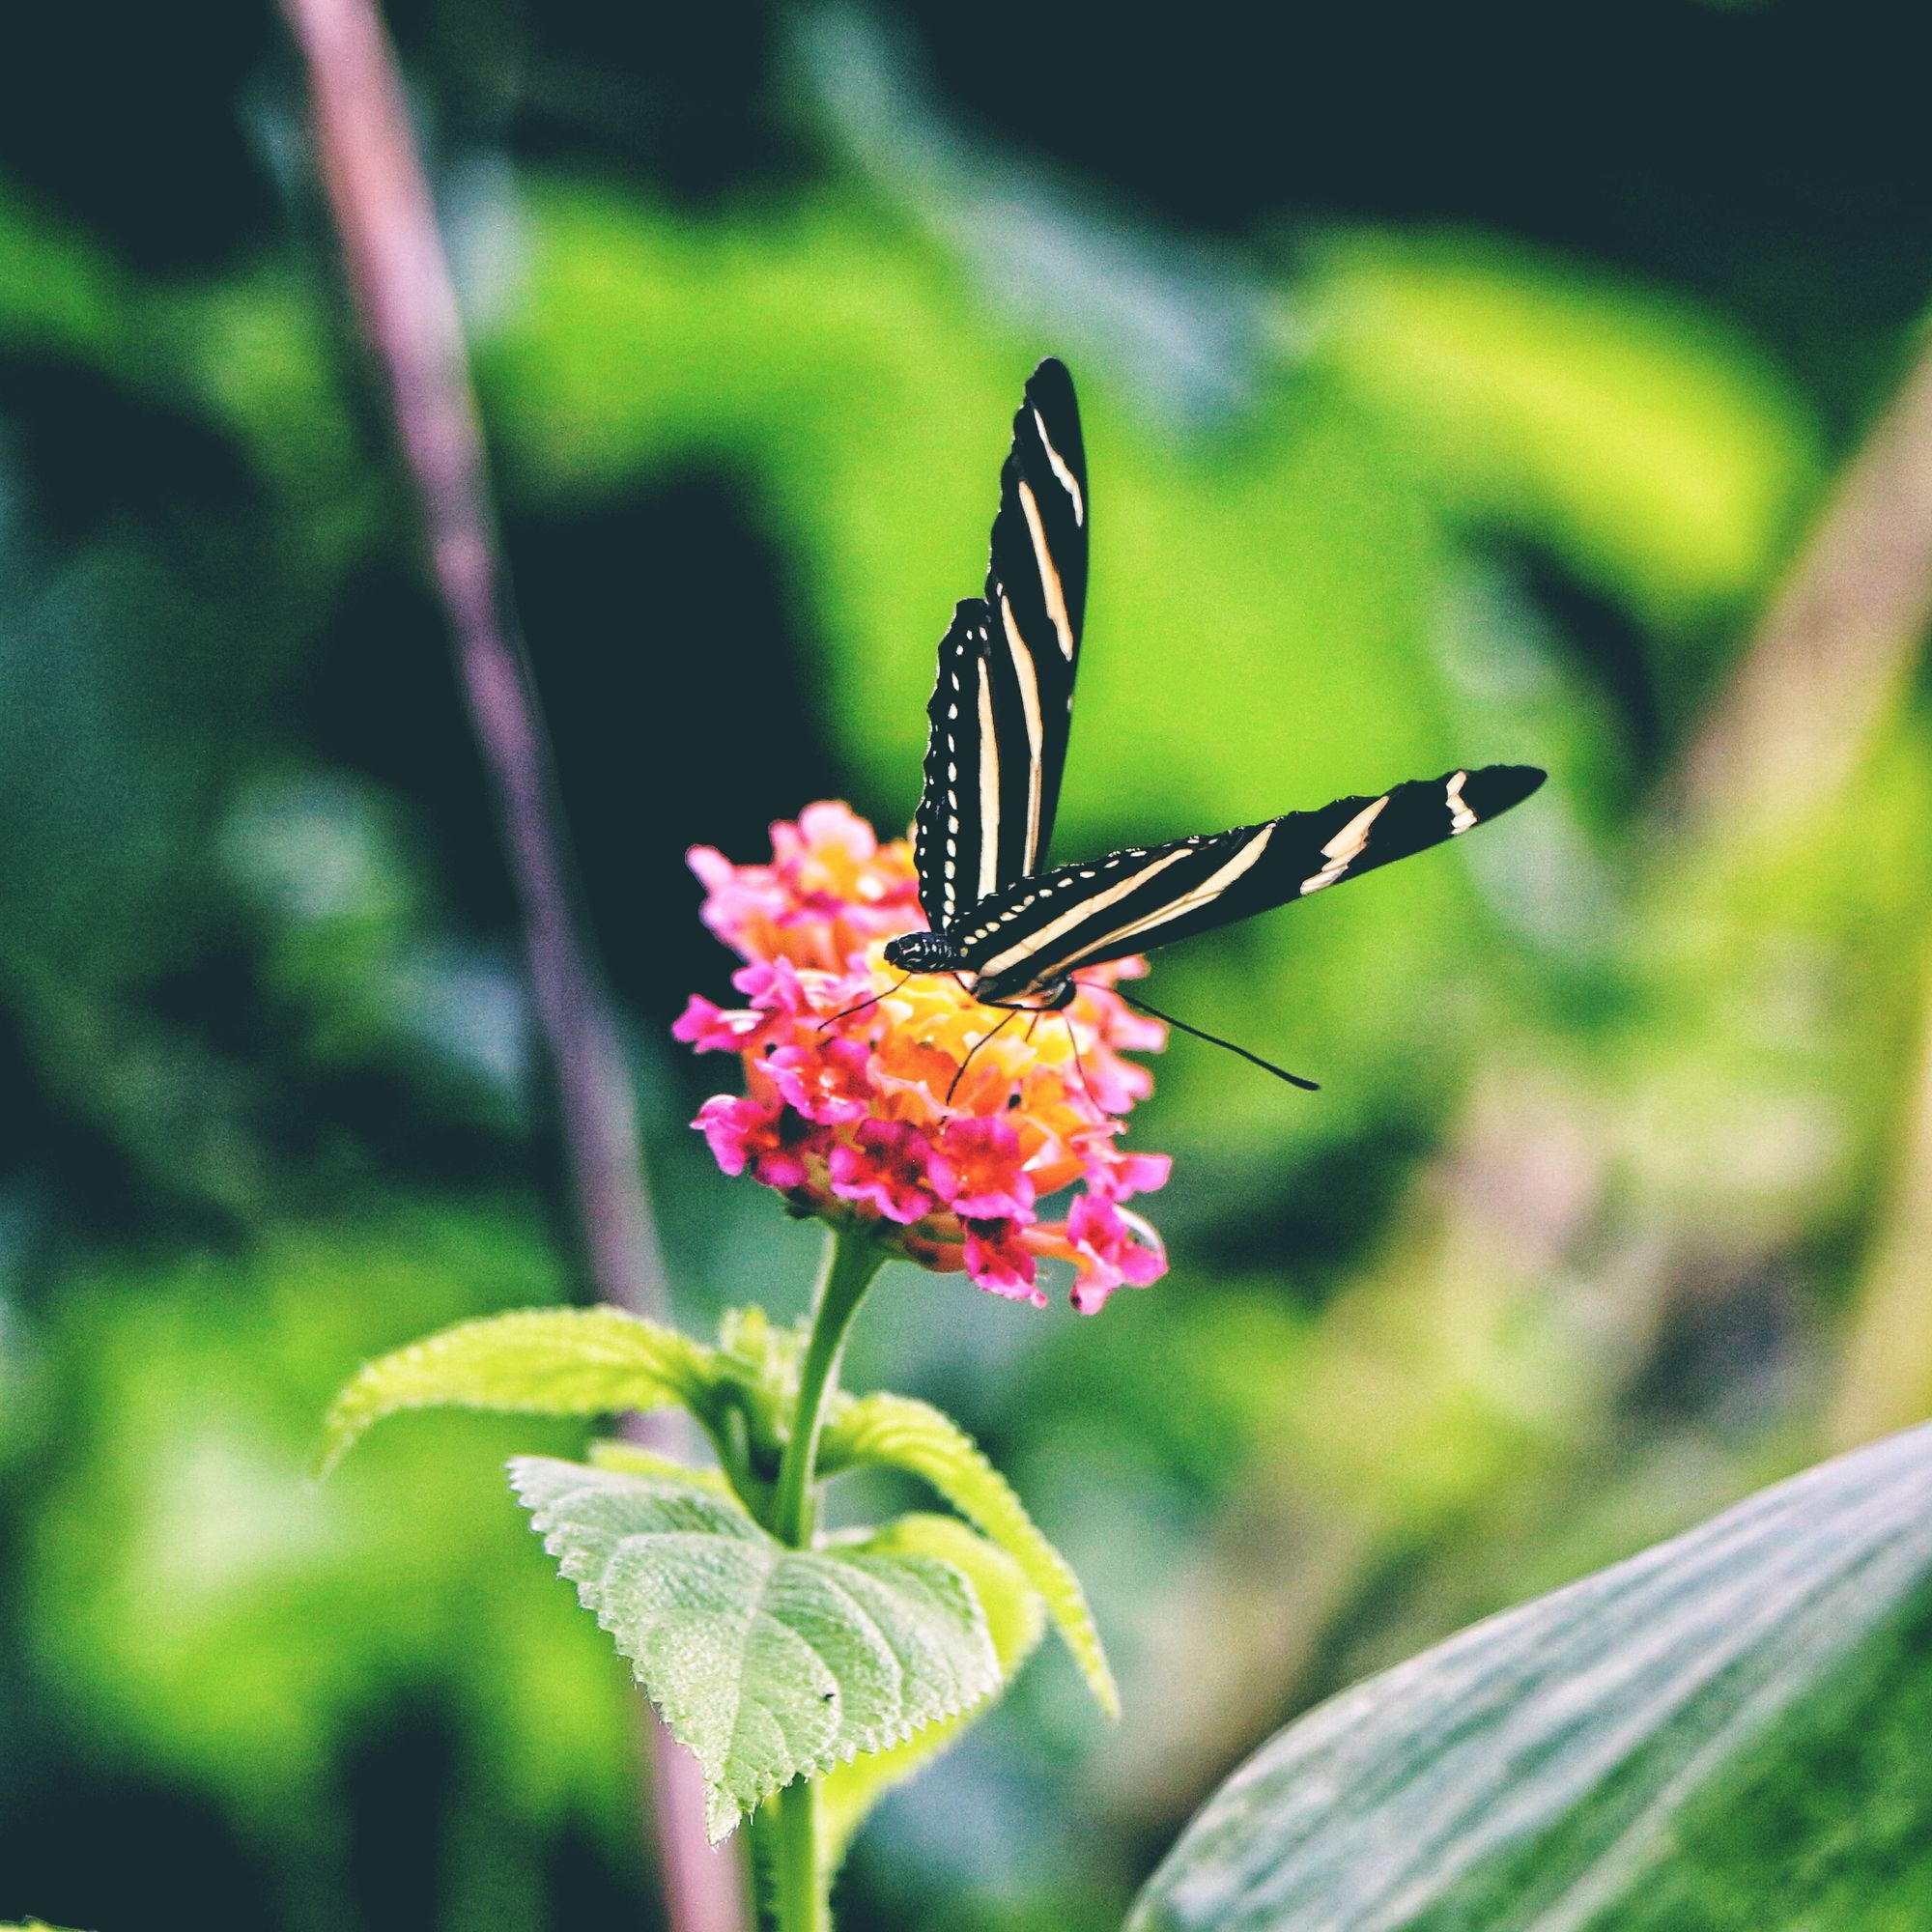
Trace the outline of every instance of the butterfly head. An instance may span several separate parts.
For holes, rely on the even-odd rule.
[[[956,952],[952,941],[943,933],[927,929],[909,932],[889,941],[884,950],[884,957],[889,965],[907,973],[933,973],[948,971],[955,964]]]

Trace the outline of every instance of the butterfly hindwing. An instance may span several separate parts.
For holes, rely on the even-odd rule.
[[[984,599],[962,602],[941,645],[939,673],[930,706],[925,782],[915,825],[915,856],[923,904],[935,930],[946,928],[973,904],[1032,873],[1045,857],[1064,770],[1088,573],[1088,502],[1084,449],[1073,384],[1064,365],[1049,357],[1030,377],[1015,422],[993,529]]]
[[[1375,797],[1349,797],[1314,811],[1290,813],[1260,824],[1148,848],[1135,848],[1021,880],[968,911],[949,931],[959,965],[977,975],[980,997],[999,1001],[1051,983],[1084,966],[1144,951],[1279,906],[1455,837],[1528,797],[1543,782],[1544,773],[1525,766],[1492,766],[1398,785]]]
[[[990,690],[984,666],[989,612],[980,599],[961,601],[940,647],[938,674],[928,708],[928,741],[922,796],[914,826],[914,858],[922,903],[933,930],[943,930],[991,889],[993,847],[984,841],[986,821],[998,825],[998,737],[992,722]]]

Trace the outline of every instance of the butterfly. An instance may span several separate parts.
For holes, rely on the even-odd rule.
[[[1058,359],[1045,358],[1028,379],[1004,467],[983,595],[959,602],[941,644],[913,847],[919,894],[929,926],[888,942],[885,960],[908,974],[971,975],[973,995],[985,1006],[1061,1009],[1075,997],[1074,972],[1285,905],[1465,833],[1529,797],[1546,774],[1523,764],[1463,769],[1215,834],[1198,835],[1043,870],[1065,759],[1088,580],[1091,505],[1077,400],[1069,373]]]

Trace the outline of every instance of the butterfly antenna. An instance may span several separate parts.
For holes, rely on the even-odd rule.
[[[976,1041],[960,1065],[948,1088],[946,1098],[947,1105],[951,1105],[956,1089],[978,1052],[994,1038],[1011,1022],[1018,1009],[1010,1009],[992,1030]]]
[[[821,1022],[816,1030],[821,1033],[840,1020],[867,1009],[885,998],[896,993],[914,976],[908,972],[895,985],[833,1015]]]
[[[1318,1083],[1293,1074],[1236,1043],[1197,1028],[1151,1006],[1117,985],[1111,989],[1130,1006],[1201,1040],[1225,1048],[1287,1083],[1306,1091],[1320,1092]]]

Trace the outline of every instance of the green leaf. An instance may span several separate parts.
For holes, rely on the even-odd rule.
[[[627,1658],[674,1737],[697,1757],[706,1779],[709,1833],[720,1840],[758,1803],[801,1776],[816,1776],[863,1751],[884,1749],[980,1702],[999,1687],[1001,1671],[985,1615],[967,1577],[950,1562],[878,1543],[808,1552],[786,1548],[728,1499],[696,1483],[532,1457],[512,1462],[512,1481],[560,1569]]]
[[[1120,1716],[1119,1693],[1082,1587],[1070,1566],[1035,1524],[1014,1492],[967,1434],[942,1412],[917,1400],[876,1393],[842,1406],[828,1426],[820,1457],[820,1469],[828,1475],[846,1465],[882,1464],[919,1475],[1009,1556],[1039,1596],[1102,1710],[1110,1719]]]
[[[15,270],[0,288],[0,343],[44,354],[49,351],[108,369],[124,371],[136,356],[128,320],[134,293],[89,234],[24,201],[12,184],[0,184],[0,252]]]
[[[678,1333],[611,1308],[523,1310],[462,1323],[365,1365],[339,1394],[325,1423],[320,1467],[325,1475],[372,1424],[400,1411],[441,1405],[558,1415],[587,1415],[682,1405],[701,1414],[712,1384],[709,1350]]]
[[[1321,1706],[1273,1739],[1213,1797],[1151,1881],[1127,1922],[1130,1932],[1492,1931],[1616,1926],[1622,1932],[1831,1927],[1835,1932],[1921,1924],[1932,1881],[1932,1782],[1923,1752],[1932,1685],[1932,1425],[1846,1456],[1751,1498],[1690,1533],[1475,1628]]]
[[[607,1438],[590,1444],[585,1459],[592,1467],[623,1473],[659,1477],[705,1488],[727,1499],[735,1496],[729,1482],[721,1469],[688,1466],[670,1456],[622,1439]]]
[[[865,1545],[874,1552],[912,1553],[941,1559],[967,1577],[984,1612],[1003,1681],[1009,1682],[1041,1638],[1045,1622],[1043,1603],[1009,1555],[952,1517],[917,1513],[899,1518]],[[882,1751],[864,1753],[829,1774],[822,1785],[819,1815],[822,1858],[835,1870],[854,1833],[881,1796],[936,1757],[990,1707],[990,1700],[955,1717],[931,1724],[901,1744]]]

